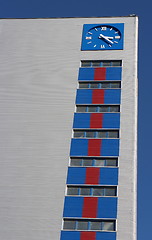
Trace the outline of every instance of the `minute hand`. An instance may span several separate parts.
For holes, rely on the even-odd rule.
[[[99,38],[103,38],[110,43],[113,44],[113,42],[109,39],[113,39],[113,37],[109,37],[105,36],[102,34],[101,35],[100,33]]]

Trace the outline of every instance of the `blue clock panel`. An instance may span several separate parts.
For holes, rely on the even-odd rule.
[[[81,50],[122,50],[123,48],[123,43],[124,27],[124,23],[108,24],[104,23],[106,24],[84,24],[83,29],[82,39],[82,43]]]

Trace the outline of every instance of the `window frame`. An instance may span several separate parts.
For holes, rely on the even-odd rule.
[[[86,105],[82,104],[84,105],[77,104],[76,107],[76,111],[74,112],[79,113],[120,113],[120,105],[116,104],[110,105],[102,105],[104,104],[97,105],[91,104],[93,105],[88,104],[90,105]],[[87,110],[90,108],[89,107],[94,107],[96,111],[92,112]],[[80,108],[82,107],[86,110],[84,111],[78,111],[79,106]],[[119,111],[111,111],[115,106],[115,109],[117,106],[118,110]],[[108,110],[106,111],[100,111],[100,110],[102,106],[104,110],[104,108]]]
[[[80,65],[81,68],[88,68],[92,67],[90,68],[106,67],[122,67],[122,60],[118,59],[120,60],[81,60]],[[117,63],[119,65],[114,65]],[[97,66],[96,64],[97,62]]]
[[[118,197],[118,191],[117,187],[119,186],[115,185],[109,185],[111,186],[107,185],[106,186],[92,185],[94,186],[90,185],[89,186],[87,185],[67,185],[66,192],[66,196],[71,197],[71,196],[80,197],[91,197],[89,196],[94,197]],[[78,189],[78,194],[68,194],[68,192],[70,188],[73,189]],[[99,189],[99,190],[103,191],[103,195],[94,195],[94,191],[95,189]],[[115,192],[115,195],[107,195],[107,190],[110,190],[108,189],[113,189],[111,190]],[[82,189],[88,189],[90,193],[91,194],[82,194]]]
[[[100,158],[94,157],[71,157],[69,162],[69,166],[72,167],[109,167],[107,168],[111,167],[113,168],[117,167],[118,169],[118,158],[116,158],[118,157],[114,158],[98,157]],[[73,160],[79,161],[80,159],[80,165],[71,165],[72,161]],[[100,161],[98,160],[102,160],[104,161],[104,165],[96,165],[96,161]],[[88,160],[92,162],[92,165],[84,165],[84,161],[87,160]],[[107,164],[111,161],[113,160],[117,163],[114,165],[109,165]]]
[[[119,139],[119,129],[112,129],[102,130],[98,130],[82,129],[73,129],[73,138],[79,138],[77,139],[81,138],[94,139],[94,138],[97,139]],[[114,137],[111,137],[112,135],[113,134],[118,135]],[[89,138],[87,135],[90,135],[88,134],[91,133]],[[103,134],[104,136],[101,135]],[[92,138],[91,136],[92,134]]]
[[[86,219],[80,219],[64,218],[63,221],[63,225],[62,230],[65,231],[93,231],[108,232],[116,232],[116,219],[90,219],[84,218]],[[75,228],[70,229],[66,228],[64,228],[64,225],[66,221],[73,222],[74,222]],[[80,223],[81,222],[87,222],[88,228],[86,229],[78,229],[78,223]],[[94,222],[99,223],[100,223],[101,227],[101,229],[99,229],[95,230],[91,229],[91,223],[96,223]],[[113,230],[109,230],[109,231],[104,229],[104,224],[109,222],[113,224]]]
[[[83,81],[85,82],[79,81],[78,89],[93,89],[91,90],[96,89],[106,89],[104,90],[109,89],[121,89],[121,81],[111,81],[113,82],[109,81],[92,81],[94,82],[90,81]],[[84,85],[82,84],[89,86],[87,87],[80,87],[80,86]],[[112,87],[116,84],[120,85],[117,87]],[[102,87],[106,84],[108,84],[108,87]],[[90,87],[93,85],[94,85],[98,87]]]

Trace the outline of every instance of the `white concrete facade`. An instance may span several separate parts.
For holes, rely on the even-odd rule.
[[[48,240],[52,239],[59,240],[60,236],[67,170],[68,165],[73,116],[75,105],[75,99],[78,77],[78,72],[81,60],[122,60],[123,64],[122,79],[121,104],[120,154],[119,161],[118,211],[117,228],[117,240],[136,240],[136,201],[137,185],[136,181],[137,173],[137,80],[137,61],[138,17],[110,17],[108,18],[72,18],[50,19],[0,19],[0,50],[1,54],[0,63],[0,164],[0,239],[7,240]],[[124,23],[124,49],[109,51],[80,51],[83,24],[114,23]]]

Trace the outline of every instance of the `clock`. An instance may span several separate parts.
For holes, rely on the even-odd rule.
[[[82,39],[82,43],[81,50],[119,50],[123,49],[123,42],[124,28],[124,24],[122,23],[119,23],[115,24],[84,24],[83,29]]]

